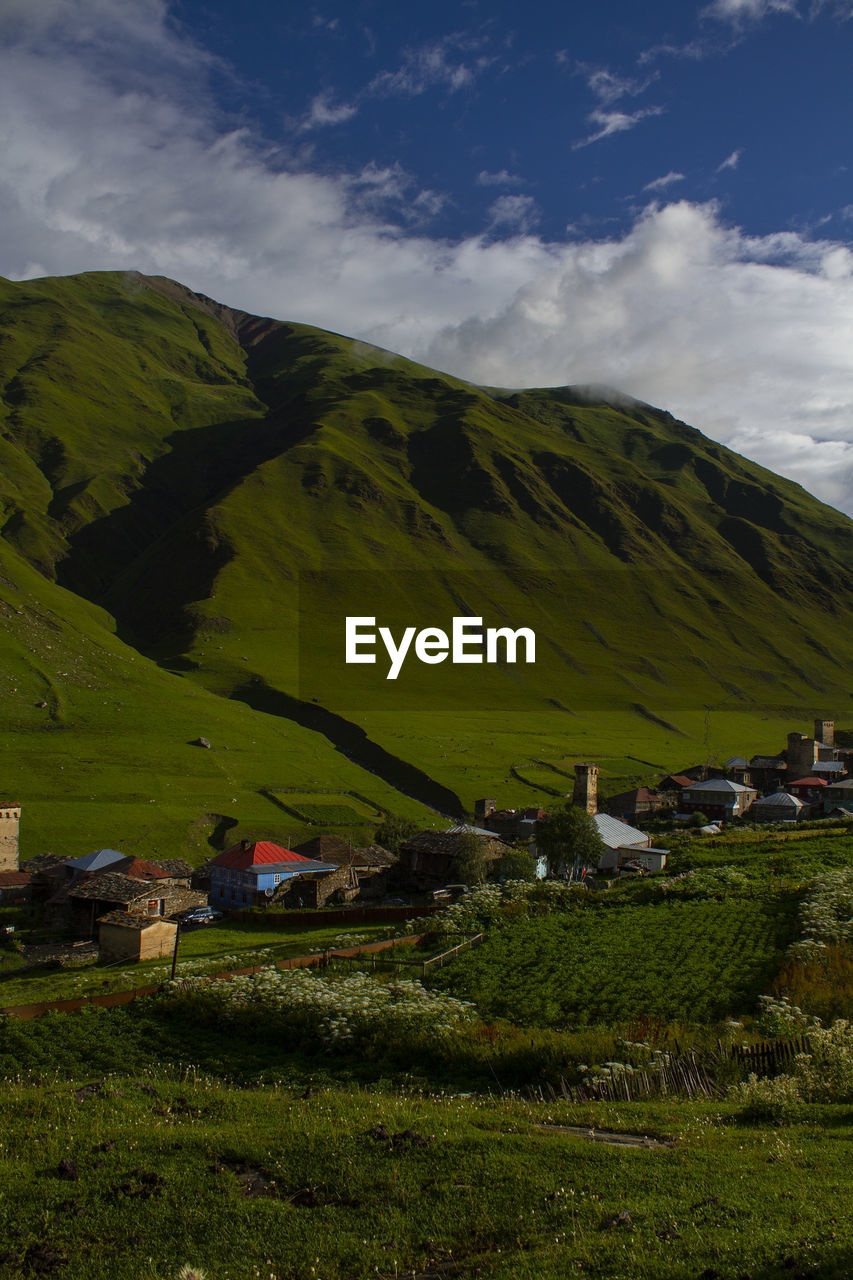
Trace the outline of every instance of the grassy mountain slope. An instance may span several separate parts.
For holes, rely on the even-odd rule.
[[[450,812],[483,793],[530,801],[568,785],[560,769],[577,756],[599,757],[614,781],[707,755],[776,748],[787,727],[805,727],[813,713],[850,719],[847,684],[853,521],[649,405],[569,388],[515,392],[471,386],[362,343],[315,329],[245,316],[160,278],[99,273],[0,286],[0,542],[26,574],[33,599],[48,591],[59,627],[78,612],[88,627],[80,654],[108,646],[129,658],[157,691],[158,726],[172,724],[171,699],[192,699],[193,736],[207,733],[194,708],[261,726],[245,784],[354,789],[385,801],[402,791]],[[370,614],[399,634],[406,625],[445,627],[459,613],[482,615],[489,626],[533,627],[538,637],[536,666],[458,667],[407,662],[397,682],[385,680],[386,664],[343,668],[343,617]],[[158,765],[155,734],[135,752],[143,771]],[[34,759],[30,736],[18,733],[19,761]],[[27,716],[12,706],[11,729],[25,730]],[[182,767],[174,760],[162,765],[172,787]],[[92,727],[112,717],[91,711]],[[195,802],[185,787],[178,808]]]

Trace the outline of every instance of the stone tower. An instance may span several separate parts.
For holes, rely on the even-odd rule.
[[[813,738],[809,738],[802,734],[792,732],[787,735],[787,777],[792,781],[810,775],[817,757],[817,741]]]
[[[487,817],[496,810],[497,806],[496,801],[491,798],[475,799],[474,810],[475,822],[480,823],[484,822]]]
[[[814,723],[814,736],[817,742],[828,747],[835,747],[835,722],[831,720],[824,720],[816,719]]]
[[[595,763],[576,763],[574,767],[575,777],[572,799],[572,805],[585,809],[590,815],[595,815],[597,811],[597,783],[599,768]]]
[[[0,871],[19,870],[19,826],[21,809],[19,804],[0,804]]]

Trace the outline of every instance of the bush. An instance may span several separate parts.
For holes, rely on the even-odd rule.
[[[819,1028],[809,1032],[811,1053],[797,1056],[795,1073],[803,1095],[811,1101],[845,1103],[853,1101],[853,1023],[838,1018],[829,1028]]]
[[[751,1073],[746,1080],[730,1087],[728,1097],[740,1105],[740,1118],[747,1120],[759,1120],[780,1123],[796,1119],[803,1111],[803,1102],[798,1082],[793,1076],[783,1075],[772,1078],[763,1078]]]

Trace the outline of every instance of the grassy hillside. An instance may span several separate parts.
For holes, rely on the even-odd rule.
[[[51,808],[51,839],[78,827],[59,818],[110,796],[109,770],[121,795],[132,773],[140,785],[122,813],[134,833],[145,831],[152,796],[184,830],[237,802],[241,823],[280,823],[282,814],[260,787],[356,791],[384,809],[462,811],[481,793],[531,803],[566,789],[572,758],[600,759],[605,790],[693,760],[779,748],[787,728],[805,728],[815,713],[850,722],[849,664],[853,521],[650,406],[570,388],[515,392],[476,387],[335,334],[236,313],[169,281],[118,272],[0,285],[0,547],[10,566],[2,672],[27,693],[8,702],[9,756],[0,773],[0,788]],[[391,682],[383,649],[374,666],[343,666],[343,618],[373,615],[398,638],[406,626],[445,628],[459,614],[483,616],[485,626],[529,627],[538,635],[536,665],[426,666],[410,657]],[[14,596],[19,583],[94,677],[77,682],[22,640]],[[53,714],[33,704],[55,701],[73,734],[31,732]],[[185,745],[200,734],[229,747],[228,758]],[[117,663],[128,688],[116,710]],[[109,769],[102,770],[98,742],[110,742]],[[66,778],[68,752],[79,763],[73,784]]]

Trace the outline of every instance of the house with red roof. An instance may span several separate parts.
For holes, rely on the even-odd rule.
[[[268,841],[243,841],[217,856],[209,863],[210,877],[210,904],[221,910],[240,910],[251,906],[265,904],[284,881],[304,873],[336,870],[333,863],[316,861]]]

